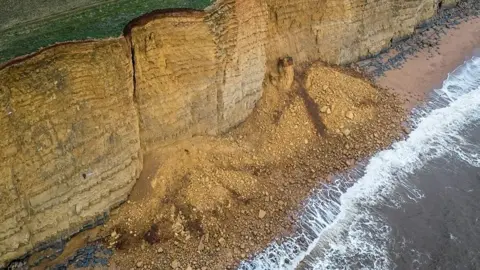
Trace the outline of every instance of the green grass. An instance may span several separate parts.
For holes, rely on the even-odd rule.
[[[15,25],[7,30],[0,31],[0,63],[5,62],[15,57],[31,53],[41,48],[60,42],[96,38],[116,37],[121,35],[123,29],[128,22],[134,18],[156,9],[175,8],[186,8],[203,9],[211,3],[211,0],[115,0],[117,1],[101,4],[90,8],[57,14],[52,14],[44,19]]]

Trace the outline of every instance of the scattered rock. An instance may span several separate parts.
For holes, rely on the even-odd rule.
[[[323,106],[320,108],[320,112],[322,113],[326,113],[328,111],[329,107],[327,106]]]
[[[204,242],[204,238],[202,235],[202,239],[201,237],[199,244],[197,248],[198,251],[203,251],[205,248],[205,246],[203,242]]]
[[[346,161],[347,166],[353,166],[355,164],[355,160],[351,159],[350,159]]]
[[[345,129],[342,131],[343,135],[348,136],[352,133],[351,132],[349,129]]]
[[[409,134],[411,131],[409,127],[403,126],[402,125],[402,130],[404,133],[405,134]]]
[[[138,262],[137,262],[136,266],[138,267],[136,268],[140,268],[143,267],[143,263],[144,262],[140,261]]]
[[[163,253],[163,251],[164,251],[162,247],[160,247],[159,249],[158,247],[157,253]]]
[[[259,215],[257,216],[261,219],[263,219],[266,215],[266,211],[262,210],[259,210]]]
[[[352,120],[354,117],[354,113],[352,111],[348,111],[345,116],[347,117],[345,118]]]
[[[176,269],[180,267],[180,264],[178,260],[174,260],[170,265],[172,269]]]
[[[218,240],[218,241],[221,246],[224,246],[225,244],[225,240],[223,237]]]
[[[158,231],[159,229],[157,224],[152,224],[150,230],[147,231],[144,235],[144,240],[150,244],[154,244],[160,242],[160,237],[158,233]]]

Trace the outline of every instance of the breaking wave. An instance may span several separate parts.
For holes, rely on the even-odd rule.
[[[406,181],[406,177],[422,167],[429,161],[447,154],[452,154],[476,167],[480,167],[480,149],[462,136],[462,131],[480,125],[480,57],[474,57],[452,72],[444,83],[442,88],[435,90],[433,96],[426,105],[414,111],[413,123],[414,129],[405,140],[394,143],[390,149],[379,152],[369,160],[347,174],[338,176],[332,183],[319,188],[307,202],[298,222],[298,229],[294,236],[285,239],[280,243],[273,243],[261,253],[249,260],[242,262],[239,268],[243,270],[258,269],[390,269],[395,265],[389,258],[388,250],[391,228],[382,220],[381,215],[374,214],[379,205],[394,207],[399,207],[407,200],[417,201],[423,197],[422,192]]]

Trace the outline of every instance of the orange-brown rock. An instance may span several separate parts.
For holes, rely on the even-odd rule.
[[[267,31],[267,13],[264,1],[252,0],[227,0],[218,1],[207,10],[208,14],[206,20],[215,39],[217,59],[219,67],[217,80],[219,92],[219,131],[225,131],[245,120],[252,111],[263,92],[262,85],[266,70],[267,57],[266,53]]]
[[[45,50],[34,56],[0,70],[0,134],[2,134],[0,158],[0,264],[24,254],[43,242],[62,235],[68,236],[77,231],[86,223],[123,201],[132,187],[142,168],[137,113],[132,99],[133,91],[132,66],[130,60],[130,51],[124,38],[110,40],[61,45]]]
[[[327,62],[337,64],[345,64],[356,60],[360,57],[375,54],[390,45],[392,40],[412,34],[416,25],[433,16],[438,6],[438,0],[415,0],[411,1],[393,0],[362,1],[356,0],[266,0],[268,15],[268,37],[267,52],[268,60],[273,61],[278,58],[290,55],[298,62],[320,59]]]
[[[266,26],[264,10],[255,0],[218,2],[207,11],[177,10],[167,13],[160,11],[138,19],[127,26],[127,32],[130,37],[134,55],[136,86],[136,94],[140,116],[142,142],[146,148],[156,143],[163,143],[197,135],[215,135],[241,123],[252,111],[257,100],[261,97],[266,58],[264,42],[266,42]]]
[[[217,134],[217,84],[216,79],[218,67],[216,59],[216,48],[213,37],[204,21],[204,12],[198,11],[176,11],[172,13],[162,13],[154,15],[154,19],[148,17],[144,24],[132,26],[129,33],[134,54],[136,90],[136,96],[140,117],[142,143],[147,146],[157,143],[166,142],[195,135],[212,134]]]

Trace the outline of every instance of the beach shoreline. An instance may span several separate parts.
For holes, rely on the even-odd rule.
[[[440,88],[451,72],[473,57],[480,55],[480,18],[476,16],[467,16],[462,22],[454,22],[446,21],[441,27],[437,24],[417,30],[414,35],[395,44],[389,49],[373,57],[356,62],[351,65],[354,70],[358,71],[366,77],[371,79],[374,85],[384,89],[398,97],[407,115],[412,113],[413,109],[422,105],[428,101],[434,90]],[[434,46],[416,47],[414,53],[409,52],[401,60],[396,67],[384,67],[381,73],[375,73],[376,69],[372,69],[363,62],[371,63],[375,58],[380,62],[387,62],[397,56],[397,60],[403,44],[407,44],[407,48],[411,49],[409,41],[420,38],[425,39],[424,34],[428,34],[427,38],[435,41]],[[410,128],[404,128],[404,132],[407,136]],[[302,211],[301,204],[298,211]],[[278,239],[282,243],[280,235]]]
[[[416,30],[414,34],[408,38],[394,43],[392,47],[373,57],[356,62],[350,66],[371,78],[377,86],[390,90],[405,101],[404,106],[408,114],[414,108],[421,105],[435,89],[441,88],[443,82],[453,70],[474,56],[480,54],[480,4],[472,1],[465,1],[457,6],[444,10]]]
[[[480,49],[480,18],[472,18],[474,19],[461,23],[455,28],[447,29],[445,35],[441,37],[434,53],[425,47],[412,57],[407,59],[402,68],[386,71],[384,75],[376,80],[376,84],[384,88],[390,89],[395,93],[401,95],[406,100],[405,105],[408,110],[420,105],[428,98],[430,93],[435,89],[441,88],[443,82],[453,70],[477,54],[476,50]]]

